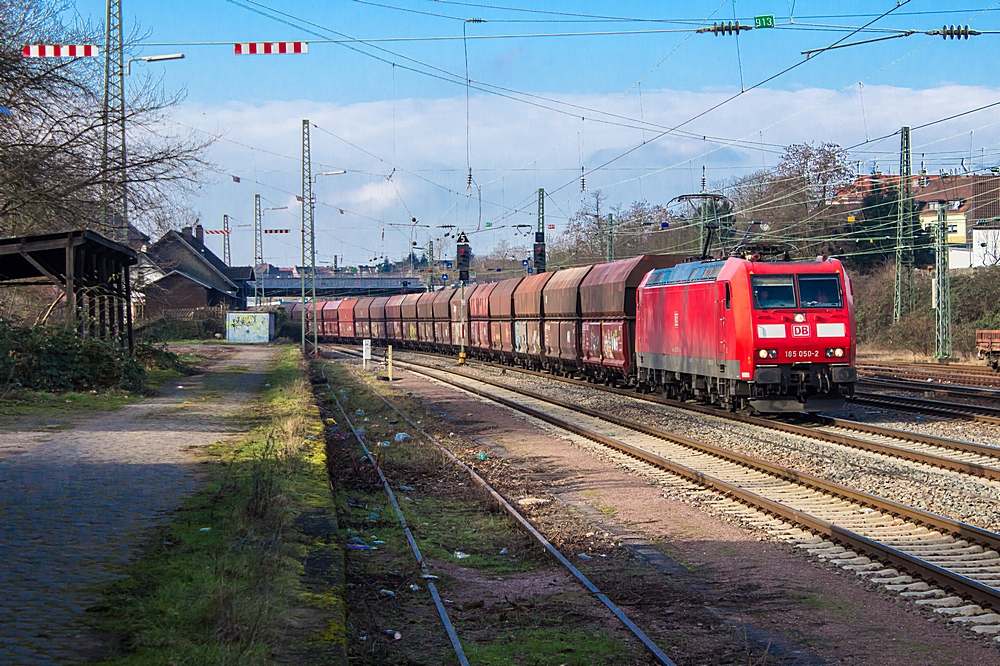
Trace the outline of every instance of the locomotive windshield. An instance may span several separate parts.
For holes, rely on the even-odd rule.
[[[751,277],[755,309],[796,308],[796,297],[794,275],[755,275]]]
[[[843,301],[841,293],[839,276],[830,274],[825,275],[815,274],[810,275],[800,274],[798,278],[800,302],[800,308],[843,308]]]
[[[754,304],[755,309],[761,310],[791,308],[843,308],[843,300],[839,276],[834,274],[800,274],[798,275],[757,275],[751,276]]]

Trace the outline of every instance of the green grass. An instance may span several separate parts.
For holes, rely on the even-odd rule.
[[[506,666],[512,664],[520,666],[547,666],[553,664],[568,666],[594,666],[618,664],[629,658],[629,652],[622,642],[602,632],[581,632],[554,627],[526,631],[511,635],[507,635],[489,644],[468,646],[467,652],[470,662],[480,666]]]
[[[39,392],[26,393],[22,398],[0,400],[0,425],[27,418],[54,418],[80,415],[98,411],[110,411],[137,401],[137,396],[122,391],[112,391],[99,393],[82,393],[70,392],[58,394]]]
[[[215,444],[209,451],[217,464],[209,465],[209,482],[181,508],[174,522],[156,531],[126,578],[110,586],[100,607],[103,628],[119,638],[121,649],[106,664],[267,664],[287,628],[289,609],[306,603],[297,581],[302,570],[299,559],[316,543],[292,528],[292,519],[305,508],[334,509],[328,486],[322,424],[315,409],[297,348],[283,350],[264,382],[271,384],[240,419],[252,426],[249,434],[235,441]],[[328,633],[334,640],[343,635],[342,624],[330,610],[343,605],[340,598],[326,598],[320,604],[332,618]]]

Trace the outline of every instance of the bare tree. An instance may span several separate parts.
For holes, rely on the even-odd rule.
[[[75,228],[98,228],[102,189],[111,176],[101,172],[103,75],[97,59],[38,59],[21,57],[21,45],[35,43],[101,43],[102,28],[88,25],[70,26],[62,19],[69,4],[52,0],[0,0],[0,104],[10,111],[0,117],[0,235],[17,235]],[[206,166],[202,155],[209,142],[167,130],[168,113],[183,99],[183,92],[168,96],[163,93],[161,82],[147,75],[130,80],[126,104],[126,124],[128,131],[128,182],[132,224],[147,229],[162,221],[185,188],[193,186],[200,170]],[[129,37],[129,50],[137,49],[142,36],[135,29]]]

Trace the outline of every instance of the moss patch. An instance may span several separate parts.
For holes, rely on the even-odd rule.
[[[238,419],[250,428],[247,435],[210,447],[209,479],[205,487],[184,505],[172,523],[156,531],[125,578],[110,587],[98,609],[102,627],[117,637],[117,649],[107,664],[266,664],[278,653],[294,654],[296,663],[337,663],[345,648],[343,634],[343,588],[336,586],[340,549],[326,469],[323,427],[304,376],[305,366],[295,348],[282,349],[259,397]],[[333,581],[321,593],[311,588],[316,581]],[[311,558],[331,565],[323,571],[309,565]]]

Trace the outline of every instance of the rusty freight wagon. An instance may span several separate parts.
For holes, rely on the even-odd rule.
[[[371,302],[375,299],[371,297],[366,297],[358,300],[354,308],[355,328],[355,337],[362,340],[372,338],[372,333],[370,315]]]
[[[471,353],[477,357],[484,358],[489,358],[490,354],[490,295],[498,283],[490,283],[477,286],[469,299],[469,310],[471,318],[470,327]]]
[[[416,347],[418,339],[418,326],[417,303],[424,293],[412,293],[404,295],[401,304],[402,328],[402,340],[405,344],[402,346],[411,347]]]
[[[469,324],[470,316],[468,310],[468,299],[475,288],[471,287],[457,287],[449,302],[449,308],[451,328],[451,342],[453,346],[460,349],[469,347],[470,343],[469,334]]]
[[[543,339],[546,367],[556,373],[573,375],[583,368],[579,344],[581,320],[580,297],[580,285],[593,266],[583,266],[555,272],[543,289],[543,305],[545,312],[545,319],[543,323]]]
[[[1000,371],[1000,330],[976,330],[976,344],[977,356],[980,360],[984,360],[995,370]]]
[[[595,265],[580,284],[581,324],[581,349],[583,366],[587,375],[599,381],[618,382],[634,372],[634,351],[636,304],[636,290],[646,274],[655,269],[670,268],[684,258],[672,255],[640,255],[633,258]]]
[[[402,306],[402,302],[406,295],[401,294],[390,297],[386,304],[385,308],[388,343],[398,345],[403,339]]]
[[[358,299],[348,299],[341,301],[337,311],[340,333],[339,338],[346,342],[351,342],[356,338],[355,323],[355,314],[354,309],[358,302]]]
[[[375,345],[384,345],[387,338],[386,323],[386,305],[391,297],[378,297],[374,298],[369,308],[369,313],[371,328],[371,336]]]
[[[340,300],[321,302],[319,311],[321,324],[319,331],[321,336],[329,340],[335,339],[339,337],[339,331],[338,308],[341,302]]]
[[[514,355],[517,362],[527,367],[541,370],[544,362],[543,327],[544,308],[543,303],[543,289],[555,273],[548,272],[525,277],[514,291]]]
[[[433,307],[433,300],[437,296],[437,292],[429,291],[420,295],[417,301],[417,336],[418,346],[422,349],[432,349],[434,342]]]
[[[512,363],[514,358],[513,307],[513,293],[524,278],[513,278],[499,281],[489,296],[490,338],[490,349],[492,357],[506,363]]]
[[[450,301],[458,290],[453,287],[434,292],[434,298],[432,302],[432,307],[434,343],[440,351],[447,351],[451,345]]]

